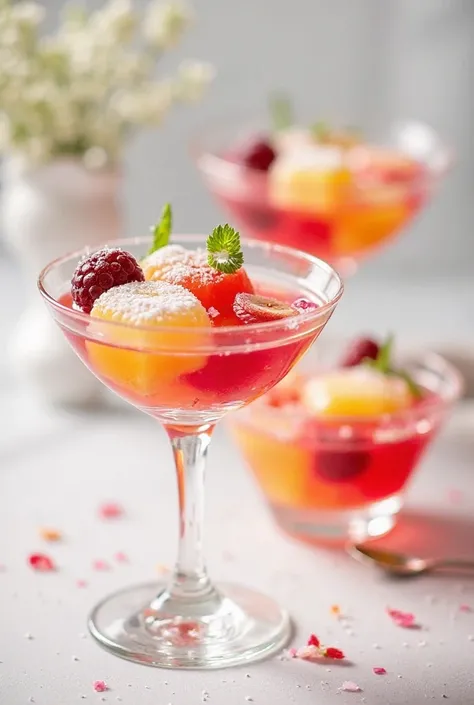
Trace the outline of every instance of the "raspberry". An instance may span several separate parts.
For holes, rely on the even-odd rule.
[[[144,281],[144,273],[133,255],[118,248],[103,248],[80,262],[73,275],[71,285],[71,292],[74,303],[85,313],[90,313],[94,303],[102,293],[116,286],[136,281],[140,282]]]
[[[341,367],[352,367],[360,365],[366,358],[374,360],[377,359],[379,352],[379,345],[374,340],[365,338],[355,340],[349,348],[341,361]]]
[[[329,450],[319,452],[316,458],[316,473],[327,482],[339,483],[352,481],[366,470],[370,463],[370,454],[362,450],[351,450],[345,451]]]
[[[276,157],[276,153],[270,144],[262,139],[251,143],[243,153],[241,158],[244,165],[249,168],[264,172],[268,171]]]

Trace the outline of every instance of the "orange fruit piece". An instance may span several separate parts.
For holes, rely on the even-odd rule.
[[[94,304],[91,314],[90,336],[104,338],[104,343],[86,341],[89,362],[94,372],[116,384],[124,390],[144,396],[150,396],[159,393],[161,386],[171,382],[181,375],[196,371],[206,364],[207,356],[198,350],[194,355],[192,350],[210,344],[211,338],[211,322],[203,306],[192,293],[181,287],[163,282],[134,282],[113,288],[101,295]],[[103,321],[124,324],[115,326],[100,326]]]

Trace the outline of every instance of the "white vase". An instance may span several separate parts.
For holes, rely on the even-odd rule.
[[[88,244],[93,245],[120,237],[122,223],[119,202],[120,174],[116,172],[89,172],[79,161],[63,159],[35,169],[28,168],[19,158],[11,158],[3,165],[2,196],[2,225],[4,241],[18,262],[23,272],[28,304],[13,334],[8,347],[8,356],[13,370],[29,389],[46,401],[59,405],[86,405],[98,400],[102,392],[101,386],[70,349],[61,332],[52,321],[36,287],[37,276],[42,268],[53,259]]]

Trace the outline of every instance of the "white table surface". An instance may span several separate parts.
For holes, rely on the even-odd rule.
[[[66,705],[121,702],[125,705],[200,705],[204,689],[209,692],[208,705],[289,705],[341,705],[364,702],[370,705],[416,704],[429,701],[468,705],[474,701],[474,578],[431,576],[408,582],[390,582],[338,551],[306,547],[277,532],[251,479],[221,430],[216,433],[209,465],[206,546],[213,577],[241,581],[272,594],[289,608],[296,625],[295,645],[303,644],[310,632],[345,651],[351,664],[317,664],[275,658],[256,665],[223,671],[178,673],[134,665],[103,652],[85,632],[86,614],[98,599],[117,588],[158,576],[157,564],[171,565],[176,541],[176,495],[170,455],[163,432],[153,421],[128,408],[96,414],[70,415],[44,410],[14,384],[4,367],[0,379],[2,433],[0,437],[0,576],[0,705]],[[384,542],[400,549],[413,548],[425,553],[454,553],[474,557],[474,463],[473,410],[463,407],[427,458],[410,489],[407,508],[396,531]],[[375,286],[350,300],[331,324],[334,330],[384,329],[387,310],[396,329],[412,340],[472,340],[473,331],[466,328],[474,298],[471,284],[460,281],[439,293],[435,283],[425,289]],[[26,564],[28,554],[40,550],[52,555],[59,568],[55,574],[34,573]],[[387,606],[415,613],[422,629],[408,630],[395,626],[385,612]],[[97,506],[106,499],[123,503],[126,517],[108,523],[97,517]],[[58,528],[64,535],[63,542],[46,545],[37,532],[43,526]],[[362,693],[340,692],[344,680],[356,681]],[[91,567],[96,558],[110,562],[111,570],[99,573]],[[340,605],[348,621],[338,621],[329,611],[332,604]],[[93,681],[105,680],[111,689],[105,693],[94,693]],[[113,559],[118,550],[130,556],[126,565]],[[14,317],[4,309],[2,334]],[[373,675],[372,667],[387,668],[385,676]],[[463,602],[472,606],[472,614],[458,609]],[[418,316],[409,310],[412,301],[418,302]],[[77,579],[87,580],[87,588],[77,588]],[[446,307],[440,327],[440,305]],[[452,490],[462,490],[458,501]]]

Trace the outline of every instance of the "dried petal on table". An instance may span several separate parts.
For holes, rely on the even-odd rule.
[[[115,502],[108,502],[101,504],[98,510],[99,516],[104,519],[115,519],[120,517],[124,515],[124,510],[122,506]]]
[[[39,529],[39,534],[42,539],[49,542],[56,542],[62,540],[62,534],[58,529],[44,527]]]
[[[340,690],[350,692],[362,692],[362,688],[359,685],[352,681],[344,681],[340,689]]]
[[[421,626],[417,623],[414,614],[397,610],[398,609],[387,608],[387,613],[391,618],[396,625],[403,628],[416,629]]]
[[[93,682],[93,689],[97,692],[105,692],[109,689],[105,681],[99,680]]]
[[[48,556],[44,554],[37,553],[31,554],[28,558],[28,563],[31,568],[39,572],[48,572],[55,571],[56,567],[52,559]]]

